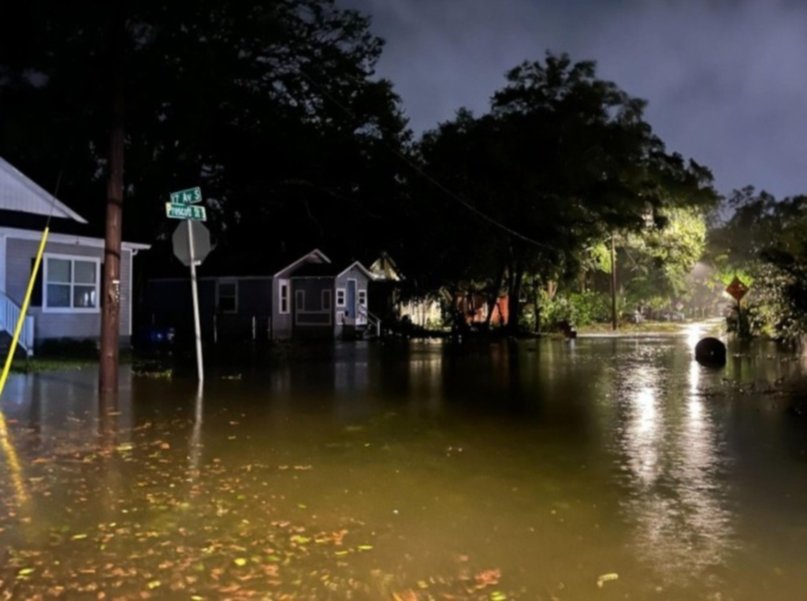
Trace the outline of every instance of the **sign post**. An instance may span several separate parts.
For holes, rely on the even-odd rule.
[[[726,288],[725,291],[736,300],[737,320],[737,333],[743,335],[743,319],[741,302],[742,298],[746,295],[749,289],[747,285],[740,280],[736,275]]]
[[[198,379],[201,384],[204,380],[203,357],[202,351],[201,332],[198,297],[198,293],[196,269],[196,255],[194,247],[194,238],[190,220],[186,221],[188,233],[188,244],[190,260],[191,283],[192,289],[193,310],[197,366]]]
[[[166,203],[166,214],[169,218],[185,220],[185,225],[181,225],[176,229],[172,238],[174,253],[182,262],[190,267],[194,325],[197,368],[198,379],[201,385],[204,379],[203,357],[196,268],[204,259],[210,250],[210,243],[209,232],[201,222],[206,220],[205,208],[194,204],[202,201],[201,189],[197,187],[192,189],[171,193],[171,203]]]

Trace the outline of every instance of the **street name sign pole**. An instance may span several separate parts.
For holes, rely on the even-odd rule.
[[[206,212],[204,207],[195,206],[195,203],[201,202],[202,198],[200,187],[175,192],[170,195],[171,202],[166,204],[166,214],[169,218],[186,220],[188,262],[185,261],[182,237],[180,233],[182,226],[178,228],[173,237],[174,251],[180,260],[190,266],[197,369],[198,378],[200,385],[204,380],[203,356],[196,268],[202,261],[210,249],[209,235],[202,249],[196,249],[194,229],[199,228],[207,235],[207,231],[201,223],[194,227],[193,221],[206,221]]]
[[[200,319],[198,297],[197,277],[196,270],[196,255],[194,245],[194,238],[190,220],[186,220],[186,224],[188,232],[188,242],[190,261],[190,266],[192,293],[194,323],[197,367],[198,379],[201,384],[204,380],[203,357],[202,351]]]

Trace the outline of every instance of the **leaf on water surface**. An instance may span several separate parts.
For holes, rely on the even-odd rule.
[[[160,587],[162,583],[158,580],[154,580],[152,581],[151,581],[147,584],[148,588],[152,590]]]
[[[130,442],[126,442],[128,443],[124,443],[120,444],[115,447],[118,452],[127,452],[133,450],[134,446],[134,444]]]
[[[490,595],[490,601],[505,601],[507,600],[507,596],[503,593],[500,591],[493,591]]]
[[[616,581],[619,577],[617,573],[608,573],[600,575],[597,579],[597,584],[598,588],[603,588],[604,584],[608,582]]]
[[[311,540],[311,538],[297,534],[290,536],[290,542],[302,545],[308,544]]]
[[[76,534],[72,536],[71,535],[71,540],[75,540],[73,541],[79,540],[86,539],[88,535],[83,533],[81,534]]]
[[[23,568],[18,571],[17,576],[27,576],[31,574],[35,571],[35,568]]]
[[[498,584],[501,577],[501,569],[488,569],[476,574],[475,578],[476,584],[476,588],[479,589]]]
[[[373,549],[373,547],[374,546],[365,544],[363,545],[358,545],[357,548],[360,551],[369,551]]]
[[[247,563],[247,559],[245,558],[235,558],[233,561],[234,564],[240,567],[244,567]]]

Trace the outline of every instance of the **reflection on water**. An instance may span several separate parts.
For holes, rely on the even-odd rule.
[[[705,408],[698,390],[701,367],[691,359],[686,373],[668,370],[656,355],[646,355],[626,369],[621,387],[625,405],[625,424],[619,442],[627,470],[626,485],[630,492],[623,501],[626,517],[635,524],[635,543],[638,555],[661,572],[663,582],[682,585],[703,579],[709,570],[726,562],[735,545],[725,475],[728,460],[709,412]],[[678,394],[683,387],[687,394]]]
[[[210,377],[203,390],[182,379],[168,381],[123,377],[121,394],[100,404],[95,395],[96,374],[92,371],[13,376],[0,409],[0,598],[33,598],[48,591],[69,598],[169,598],[422,599],[594,599],[796,599],[807,586],[803,540],[807,533],[807,458],[805,422],[789,413],[785,396],[770,391],[772,384],[797,373],[802,363],[765,345],[734,353],[725,371],[711,371],[692,362],[692,347],[703,332],[694,328],[678,338],[549,340],[488,344],[337,345],[332,353],[225,378]],[[600,575],[612,573],[620,578],[597,583]]]

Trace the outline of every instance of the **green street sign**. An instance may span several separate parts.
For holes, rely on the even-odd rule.
[[[206,221],[206,209],[202,206],[179,204],[166,203],[166,216],[173,219],[178,219],[198,221]]]
[[[189,205],[198,203],[202,201],[202,195],[200,187],[196,187],[188,189],[182,190],[170,194],[171,204],[176,205]]]

